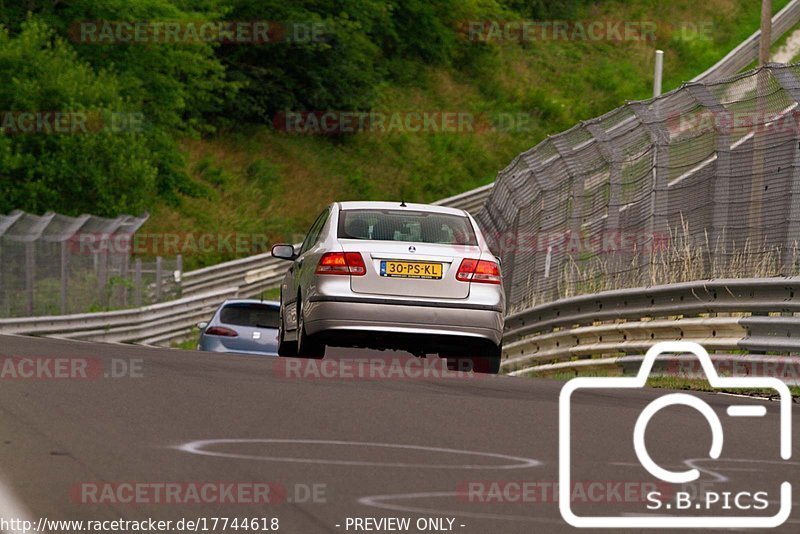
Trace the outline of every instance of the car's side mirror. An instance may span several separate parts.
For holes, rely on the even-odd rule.
[[[204,321],[200,321],[202,322],[198,322],[196,326],[202,331],[203,331],[207,328],[208,324],[208,322]]]
[[[277,244],[272,247],[272,256],[276,258],[288,260],[294,260],[296,257],[295,253],[294,246],[289,244]]]

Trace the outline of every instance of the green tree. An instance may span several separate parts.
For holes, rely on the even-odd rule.
[[[52,209],[74,214],[84,212],[112,215],[123,211],[134,212],[142,211],[153,202],[157,186],[157,155],[152,151],[146,132],[115,131],[111,127],[112,113],[127,115],[139,110],[120,95],[118,78],[104,69],[97,72],[77,55],[67,42],[56,37],[46,24],[35,20],[21,24],[19,33],[12,37],[6,30],[0,32],[0,72],[5,73],[5,83],[0,85],[0,108],[4,121],[4,134],[0,136],[0,212],[23,208],[37,213]],[[46,127],[40,125],[28,132],[18,130],[22,113],[35,113],[42,117],[47,113],[66,113],[70,120],[79,119],[64,133],[46,133]],[[88,117],[82,129],[80,117]]]
[[[125,98],[140,105],[150,124],[173,131],[191,134],[209,129],[205,116],[220,111],[225,100],[233,96],[236,86],[225,81],[225,69],[215,56],[213,43],[129,43],[94,40],[90,37],[100,32],[81,31],[81,23],[106,22],[112,24],[122,22],[164,21],[190,23],[198,26],[204,22],[218,19],[220,15],[213,7],[215,2],[181,2],[183,10],[176,3],[165,0],[73,0],[66,2],[38,1],[29,2],[34,18],[43,20],[64,39],[71,42],[79,57],[97,69],[113,71],[118,81],[120,94]],[[20,13],[17,9],[5,12],[6,23],[12,32],[21,27],[26,19],[19,20]]]
[[[235,119],[257,122],[270,122],[275,113],[282,110],[366,109],[373,103],[376,86],[383,80],[384,68],[380,61],[380,47],[371,40],[370,34],[375,26],[389,14],[382,2],[374,0],[327,1],[243,0],[227,0],[225,18],[232,21],[272,21],[277,29],[274,40],[250,46],[224,45],[217,48],[218,55],[228,67],[231,79],[243,85],[242,93],[229,108]]]

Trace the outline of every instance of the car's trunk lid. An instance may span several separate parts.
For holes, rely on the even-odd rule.
[[[241,350],[254,351],[275,352],[277,349],[278,333],[278,329],[245,326],[228,324],[223,323],[219,325],[236,331],[238,335],[235,337],[218,336],[223,346],[232,351]]]
[[[361,253],[366,267],[366,274],[362,276],[351,276],[351,290],[356,293],[389,296],[405,296],[454,299],[463,299],[469,296],[470,283],[458,281],[455,276],[461,261],[465,257],[480,258],[480,247],[474,246],[383,241],[341,239],[340,243],[344,251],[356,251]],[[401,262],[414,265],[413,269],[426,278],[405,277],[406,273],[391,272],[394,266],[388,262]],[[441,278],[435,278],[439,274],[437,265],[441,265]]]

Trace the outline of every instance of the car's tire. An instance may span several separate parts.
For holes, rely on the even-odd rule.
[[[278,341],[279,341],[278,348],[278,355],[282,357],[297,357],[297,341],[285,341],[284,336],[284,323],[283,318],[281,313]]]
[[[440,353],[440,357],[446,359],[447,365],[447,369],[451,371],[470,372],[473,368],[472,358],[459,356],[451,352],[442,353]]]
[[[500,369],[502,345],[499,346],[491,344],[481,350],[468,351],[464,351],[459,354],[449,352],[439,355],[447,359],[448,369],[458,371],[467,372],[471,371],[476,373],[489,374],[498,374]]]
[[[487,374],[498,374],[500,369],[502,349],[502,344],[498,346],[492,345],[484,354],[473,357],[473,372]]]
[[[325,344],[321,342],[314,336],[308,335],[305,328],[305,322],[302,310],[298,311],[297,356],[301,358],[312,359],[320,359],[324,358],[325,350]]]

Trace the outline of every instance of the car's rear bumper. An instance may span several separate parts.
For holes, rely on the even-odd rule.
[[[202,351],[224,353],[248,354],[252,355],[269,356],[277,356],[277,346],[267,346],[263,348],[252,348],[252,349],[232,347],[227,346],[219,339],[214,338],[214,336],[202,336],[198,344],[198,350]]]
[[[504,317],[501,305],[489,305],[464,302],[454,303],[353,296],[329,296],[315,295],[310,298],[304,313],[306,329],[309,335],[322,334],[339,340],[351,332],[378,338],[389,333],[395,338],[399,335],[420,336],[433,339],[439,336],[469,338],[476,341],[487,340],[498,346],[501,342]]]

